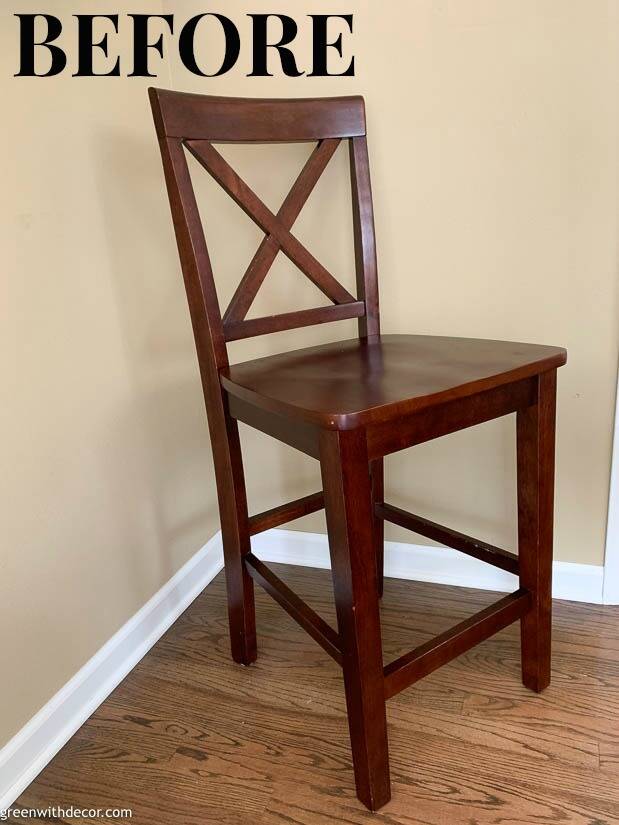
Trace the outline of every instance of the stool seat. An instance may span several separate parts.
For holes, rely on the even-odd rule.
[[[265,357],[227,367],[221,371],[221,382],[227,392],[249,403],[278,414],[298,418],[329,429],[348,429],[413,413],[430,406],[461,398],[535,375],[560,366],[566,362],[566,350],[557,347],[491,340],[417,335],[382,335],[359,339],[346,340]]]

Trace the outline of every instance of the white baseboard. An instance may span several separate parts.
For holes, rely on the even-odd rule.
[[[396,542],[385,542],[385,576],[487,590],[509,592],[517,589],[517,577],[451,549]],[[260,534],[252,538],[252,546],[256,555],[265,561],[286,563],[327,569],[330,565],[327,539],[326,535],[287,530],[277,529]],[[604,567],[555,561],[553,567],[553,598],[602,604]]]
[[[168,581],[18,733],[0,752],[0,811],[8,808],[58,751],[140,660],[223,567],[221,535],[217,534]],[[385,570],[386,576],[505,592],[517,589],[516,577],[452,550],[394,542],[385,542]],[[327,537],[322,534],[276,529],[252,537],[252,549],[262,560],[321,568],[330,567]],[[603,567],[555,562],[553,576],[553,595],[557,598],[602,604]]]
[[[619,605],[619,553],[615,550],[614,558],[606,563],[604,577],[603,602],[608,605]]]
[[[200,550],[116,633],[0,751],[0,811],[8,808],[67,741],[115,688],[223,567],[223,558],[220,533],[218,533]]]

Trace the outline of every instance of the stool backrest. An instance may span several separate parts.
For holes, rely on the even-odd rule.
[[[207,96],[150,88],[149,94],[161,151],[167,187],[201,370],[216,371],[228,364],[227,341],[354,317],[358,318],[360,337],[379,334],[378,293],[374,225],[366,136],[364,100],[360,97],[285,99],[248,99]],[[357,297],[349,293],[291,232],[291,227],[342,139],[349,141]],[[265,234],[223,317],[220,311],[211,264],[187,162],[187,150]],[[287,143],[316,141],[315,147],[276,215],[269,209],[214,147],[213,143]],[[245,316],[277,255],[281,251],[331,300],[333,305],[247,320]]]

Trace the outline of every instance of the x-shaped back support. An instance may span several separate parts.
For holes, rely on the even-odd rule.
[[[354,296],[350,294],[290,231],[295,221],[341,140],[329,138],[319,142],[308,159],[276,215],[262,201],[228,163],[208,140],[186,140],[185,146],[202,166],[211,175],[250,218],[265,232],[265,236],[242,278],[223,318],[224,332],[229,332],[246,323],[245,317],[261,285],[280,250],[336,305],[352,304],[350,317],[359,316],[363,308]],[[303,312],[324,315],[328,307]],[[348,313],[339,312],[336,317],[347,317]]]

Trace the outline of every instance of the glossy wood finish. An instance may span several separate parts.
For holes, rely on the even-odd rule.
[[[429,520],[420,516],[415,515],[389,504],[376,504],[375,510],[379,518],[400,526],[431,539],[441,544],[459,551],[504,570],[517,575],[519,571],[519,565],[518,556],[505,550]]]
[[[358,296],[364,301],[366,309],[365,315],[359,322],[359,335],[361,339],[380,334],[378,280],[374,222],[367,141],[365,135],[351,139],[349,143],[350,171],[353,206],[353,222],[356,280]]]
[[[155,119],[158,132],[177,139],[204,139],[220,143],[253,142],[305,142],[333,138],[349,138],[366,135],[365,116],[363,97],[357,96],[330,98],[276,99],[230,98],[176,92],[163,89],[150,89],[151,101],[155,101]]]
[[[214,282],[207,247],[182,145],[159,133],[163,165],[195,339],[212,445],[226,567],[231,647],[233,660],[246,665],[256,660],[256,638],[253,583],[242,559],[250,550],[246,493],[237,421],[229,415],[227,398],[221,391],[217,369],[227,360]],[[157,123],[157,105],[153,109]]]
[[[384,503],[384,459],[381,457],[371,461],[370,466],[371,488],[372,492],[373,536],[374,551],[376,559],[377,579],[379,594],[382,597],[384,588],[384,520],[379,513],[378,507]]]
[[[229,410],[232,417],[314,458],[319,459],[318,429],[312,426],[287,417],[281,416],[267,412],[253,405],[233,396],[229,396]]]
[[[286,611],[338,664],[343,665],[340,637],[322,618],[305,603],[280,579],[276,576],[272,570],[250,552],[245,558],[245,562],[251,575]]]
[[[373,518],[368,455],[363,431],[358,429],[345,432],[324,431],[321,435],[321,466],[340,642],[343,653],[343,669],[357,793],[361,801],[371,810],[377,810],[390,799],[390,785],[379,607],[376,567],[373,545]]]
[[[326,323],[353,318],[360,318],[364,316],[365,307],[362,301],[352,301],[346,303],[330,306],[314,308],[269,316],[230,322],[224,326],[226,341],[232,341],[301,327]]]
[[[533,595],[533,609],[521,619],[522,677],[525,685],[538,692],[547,687],[550,681],[551,669],[552,560],[553,550],[554,471],[556,388],[556,371],[538,376],[538,404],[518,412],[517,421],[518,531],[521,586],[527,588]]]
[[[615,825],[619,820],[619,728],[617,724],[619,671],[619,608],[554,601],[553,648],[553,683],[541,694],[531,693],[520,681],[520,640],[515,623],[389,701],[387,707],[393,800],[380,811],[372,814],[356,801],[340,667],[259,587],[256,591],[256,605],[260,636],[260,658],[251,668],[239,668],[230,661],[226,636],[226,590],[223,572],[210,584],[16,801],[16,806],[132,807],[132,825],[409,825],[533,825]],[[480,610],[503,594],[386,578],[381,621],[385,660],[390,662]],[[336,626],[330,571],[273,565],[280,578],[331,625]]]
[[[384,686],[386,698],[390,698],[435,670],[529,613],[531,609],[531,594],[525,589],[521,589],[505,597],[433,639],[397,659],[384,668]]]
[[[228,590],[229,619],[232,656],[237,663],[248,665],[255,661],[257,654],[255,613],[253,585],[244,561],[251,549],[246,495],[237,422],[228,416],[225,421],[227,439],[223,443],[213,447],[216,470],[219,505]]]
[[[357,795],[373,811],[391,798],[385,700],[516,619],[522,619],[523,678],[526,685],[539,692],[549,680],[554,417],[556,369],[567,360],[563,348],[448,337],[380,335],[375,235],[363,99],[237,100],[150,90],[150,94],[195,337],[212,442],[223,536],[232,655],[235,661],[248,665],[256,660],[254,579],[342,666]],[[519,534],[520,562],[510,553],[394,507],[384,501],[384,455],[515,411],[518,422]],[[500,567],[520,572],[521,589],[383,667],[379,603],[383,587],[383,530],[387,518]],[[337,619],[337,632],[251,552],[251,535],[323,507],[326,511]],[[352,295],[292,233],[294,223],[342,139],[349,144],[357,296]],[[213,275],[187,163],[188,151],[265,234],[222,318]],[[319,460],[324,491],[249,517],[238,429],[239,420]],[[271,211],[212,144],[224,141],[317,141],[277,213]],[[358,318],[358,338],[230,366],[226,347],[228,341],[347,318]],[[251,319],[245,316],[280,251],[333,302],[328,306]]]
[[[294,236],[279,217],[273,214],[264,203],[238,175],[209,141],[184,141],[185,146],[204,168],[222,187],[242,209],[266,234],[267,239],[272,238],[277,245],[320,290],[336,304],[354,303],[355,299]]]
[[[241,280],[223,317],[224,326],[226,327],[228,340],[232,340],[230,328],[243,321],[263,281],[276,258],[281,246],[274,235],[270,233],[265,236]],[[339,144],[340,139],[327,139],[319,141],[297,178],[276,216],[277,222],[286,230],[290,230],[318,180]]]
[[[402,419],[424,409],[522,380],[562,365],[566,359],[565,349],[499,341],[411,335],[382,335],[378,337],[342,341],[266,357],[224,368],[221,373],[223,385],[228,392],[267,410],[331,429],[346,429]]]
[[[302,516],[324,509],[324,497],[322,491],[295,500],[250,517],[249,522],[249,533],[253,535],[289,522]]]
[[[398,420],[397,426],[388,420],[370,425],[366,428],[366,432],[370,459],[390,454],[427,441],[513,413],[535,403],[536,387],[534,379],[524,379],[514,383],[476,393],[469,397],[460,398],[432,406]]]

